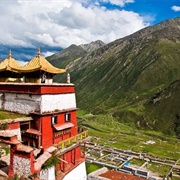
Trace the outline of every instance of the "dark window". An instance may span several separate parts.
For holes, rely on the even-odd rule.
[[[52,122],[52,124],[57,124],[58,122],[58,116],[52,116],[51,120]]]
[[[65,113],[65,122],[70,122],[71,120],[71,118],[70,113]]]

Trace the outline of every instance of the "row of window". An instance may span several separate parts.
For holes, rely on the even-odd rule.
[[[64,117],[65,122],[71,122],[71,114],[70,113],[66,113],[65,112]],[[57,115],[53,115],[51,119],[52,124],[57,124],[58,122],[58,116]]]

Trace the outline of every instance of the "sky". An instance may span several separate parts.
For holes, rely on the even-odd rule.
[[[37,48],[40,47],[42,53],[45,57],[57,52],[64,48],[66,48],[72,44],[80,45],[81,44],[86,44],[97,40],[101,40],[106,43],[108,43],[131,34],[147,26],[154,25],[164,20],[177,17],[180,17],[180,0],[0,0],[0,22],[1,26],[0,31],[0,59],[7,57],[9,49],[12,49],[12,54],[21,61],[26,60],[37,54]]]

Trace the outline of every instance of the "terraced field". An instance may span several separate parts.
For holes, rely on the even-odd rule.
[[[175,162],[179,165],[180,153],[180,140],[173,136],[166,136],[160,132],[154,131],[139,130],[132,125],[127,125],[120,123],[114,119],[111,115],[98,115],[96,116],[91,114],[87,114],[79,110],[78,115],[78,121],[79,125],[84,126],[89,129],[89,135],[92,136],[92,142],[101,145],[105,147],[110,147],[117,148],[123,150],[127,150],[135,152],[139,152],[146,153],[151,156],[164,159],[169,159]],[[157,172],[161,177],[165,176],[168,172],[170,170],[170,166],[165,165],[161,165],[154,163],[147,163],[149,164],[145,167],[155,173]],[[135,161],[130,163],[138,165],[143,162]],[[178,173],[180,172],[175,172]]]

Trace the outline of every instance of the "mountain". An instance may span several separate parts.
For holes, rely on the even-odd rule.
[[[64,66],[68,65],[71,61],[81,58],[89,52],[93,52],[92,51],[97,49],[105,45],[105,43],[99,40],[92,42],[88,44],[83,44],[78,46],[74,44],[71,45],[67,48],[60,51],[60,52],[46,58],[51,62],[51,63],[57,66],[58,65]]]
[[[95,41],[94,41],[88,44],[83,44],[78,46],[81,47],[85,50],[85,51],[90,52],[99,48],[105,45],[105,43],[99,40]]]
[[[95,114],[102,113],[109,113],[119,121],[135,125],[140,128],[154,129],[166,133],[173,133],[180,134],[180,106],[179,102],[180,96],[180,40],[180,18],[176,18],[174,19],[170,19],[156,25],[145,28],[133,34],[105,45],[91,52],[67,61],[66,66],[68,68],[71,75],[71,80],[76,86],[78,107],[85,110],[90,111]],[[60,58],[58,62],[62,62]]]
[[[67,68],[66,66],[70,65],[70,64],[75,62],[76,61],[77,61],[86,55],[94,50],[95,50],[105,45],[105,43],[99,40],[92,42],[88,44],[83,44],[78,46],[74,44],[70,45],[68,48],[64,49],[57,53],[53,55],[46,58],[49,62],[57,67],[63,68]],[[54,78],[58,81],[59,78],[66,80],[65,76],[58,75]]]
[[[81,57],[86,54],[86,51],[82,48],[73,44],[74,45],[69,46],[68,48],[64,49],[58,53],[51,56],[47,57],[47,61],[48,59],[51,63],[57,65],[55,66],[59,66],[59,64],[63,67],[64,67],[73,60],[75,60],[77,58]]]

